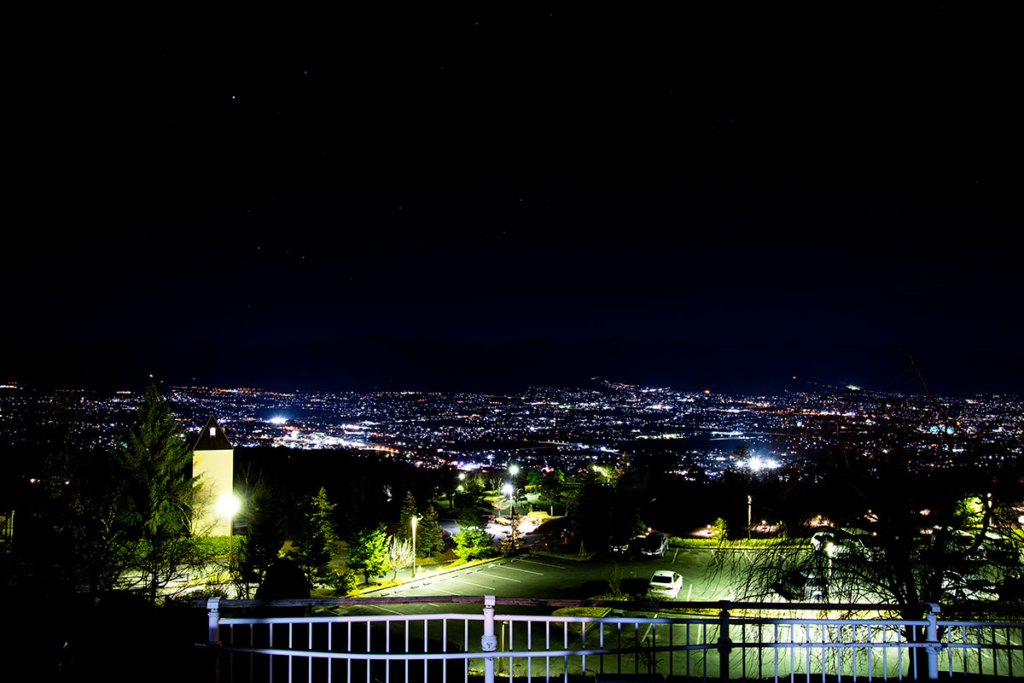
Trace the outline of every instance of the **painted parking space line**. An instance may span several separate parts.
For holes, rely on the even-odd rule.
[[[448,579],[451,581],[465,584],[486,589],[493,589],[493,587],[491,586],[484,585],[466,581],[459,579]]]
[[[451,592],[439,587],[436,585],[437,581],[435,581],[430,584],[421,586],[411,589],[410,593],[414,594],[417,597],[434,595],[440,593],[451,595],[462,595],[459,593]]]
[[[522,572],[539,576],[543,576],[545,574],[542,572],[538,572],[530,570],[516,568],[503,565],[497,565],[493,568],[514,571]]]
[[[473,572],[477,574],[482,574],[484,577],[492,579],[498,579],[502,580],[515,582],[519,583],[523,582],[521,580],[489,574],[484,574],[481,572]]]
[[[654,624],[653,623],[649,623],[643,635],[640,639],[641,642],[646,641],[651,631]],[[653,618],[657,618],[659,613],[655,612]]]
[[[557,565],[546,563],[540,562],[533,560],[522,559],[518,561],[520,562],[534,564],[561,569],[566,569],[566,567],[561,565]]]
[[[403,613],[392,610],[378,605],[371,605],[371,607],[388,612],[392,614],[399,615],[403,615]]]

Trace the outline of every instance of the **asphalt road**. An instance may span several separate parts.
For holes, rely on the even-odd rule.
[[[587,599],[608,592],[609,580],[618,574],[623,593],[644,594],[651,575],[658,570],[670,570],[680,573],[685,580],[678,601],[713,601],[731,598],[728,584],[707,578],[705,572],[712,550],[669,550],[663,558],[622,558],[602,557],[583,562],[532,554],[503,559],[401,586],[388,588],[368,595],[384,597],[472,595],[494,595],[504,597]],[[419,604],[382,606],[358,605],[331,611],[340,615],[389,614],[419,614],[437,611],[437,606]],[[480,608],[476,605],[445,605],[445,611],[478,613]],[[543,609],[507,607],[508,612],[541,614]]]

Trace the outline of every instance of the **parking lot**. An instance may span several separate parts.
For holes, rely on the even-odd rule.
[[[705,569],[710,558],[710,550],[669,550],[663,558],[617,558],[603,557],[583,562],[536,554],[501,559],[367,594],[379,597],[472,595],[494,595],[506,597],[586,599],[609,592],[609,580],[618,577],[622,592],[633,594],[646,593],[647,582],[656,570],[669,570],[683,575],[683,585],[677,601],[710,601],[731,598],[728,586],[705,577]],[[436,611],[438,606],[426,604],[379,606],[360,605],[341,609],[337,614],[414,614]],[[446,605],[445,609],[457,612],[479,612],[479,606]],[[507,608],[522,613],[543,613],[536,608]]]
[[[609,579],[618,575],[623,592],[644,595],[653,572],[666,569],[683,575],[683,586],[676,600],[709,601],[729,597],[729,593],[703,577],[711,551],[669,550],[663,558],[621,558],[603,557],[585,562],[534,554],[502,559],[370,593],[366,597],[411,597],[487,595],[506,597],[587,599],[607,592]],[[373,624],[373,641],[398,644],[429,635],[432,642],[448,641],[453,649],[477,645],[482,634],[481,604],[434,603],[358,605],[330,609],[331,614],[356,617],[406,616],[410,619]],[[511,666],[517,675],[542,674],[558,676],[568,662],[539,654],[553,643],[583,648],[583,631],[557,623],[515,623],[501,615],[545,616],[551,614],[554,608],[502,605],[498,610],[499,651],[539,651],[536,658],[501,659],[498,664],[506,673]],[[593,648],[600,642],[608,647],[631,648],[641,643],[672,642],[679,644],[702,642],[705,632],[680,625],[676,626],[630,623],[629,618],[659,616],[652,612],[625,611],[617,614],[627,622],[589,627],[586,643]],[[717,656],[705,661],[702,649],[658,655],[658,665],[679,671],[703,671],[708,664],[711,676],[717,672]],[[643,670],[648,664],[629,654],[589,659],[591,666],[626,671]],[[467,615],[471,619],[464,622],[457,616],[440,621],[418,621],[417,615],[439,614]]]

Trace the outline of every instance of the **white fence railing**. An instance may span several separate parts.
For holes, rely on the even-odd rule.
[[[923,620],[807,618],[788,616],[813,610],[825,616],[835,609],[882,612],[885,606],[853,605],[776,605],[733,603],[680,603],[531,600],[486,596],[449,596],[260,602],[210,599],[208,644],[217,655],[220,681],[463,681],[470,677],[563,679],[604,674],[726,679],[812,680],[934,678],[964,674],[1020,677],[1024,672],[1024,623],[1013,621],[962,621],[939,619],[939,605],[930,605]],[[516,609],[573,605],[613,607],[612,615],[600,617],[495,613],[498,606]],[[366,611],[386,611],[390,613],[337,616],[305,616],[306,611],[359,607]],[[660,608],[690,609],[708,616],[658,616]],[[450,609],[472,610],[424,613],[424,606],[436,611],[447,602]],[[283,611],[302,612],[303,616],[269,616]],[[253,609],[264,615],[242,614]]]

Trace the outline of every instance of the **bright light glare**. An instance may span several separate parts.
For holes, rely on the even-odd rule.
[[[511,484],[505,484],[502,489],[503,493],[507,495],[511,495],[513,491],[513,488]]]
[[[287,417],[276,416],[268,419],[268,422],[275,425],[284,425],[287,421]]]
[[[240,506],[240,503],[237,497],[232,494],[226,494],[217,501],[216,506],[217,510],[222,516],[229,517],[233,516],[238,510]]]
[[[519,472],[519,467],[514,464],[509,466],[508,470],[509,472],[512,476],[516,476]]]
[[[744,463],[744,466],[753,471],[759,471],[778,468],[780,465],[776,460],[768,458],[763,458],[755,456]]]

